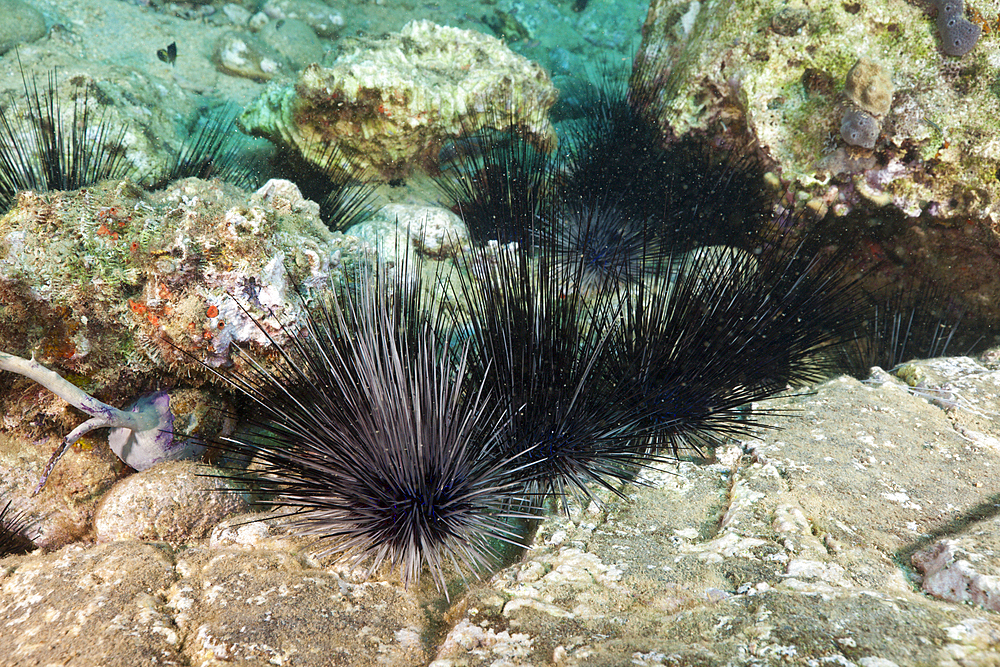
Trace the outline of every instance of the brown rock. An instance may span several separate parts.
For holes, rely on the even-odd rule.
[[[846,77],[844,91],[848,98],[863,110],[877,117],[885,116],[891,107],[894,88],[890,73],[881,65],[866,58],[860,58],[849,71]]]
[[[142,472],[132,475],[115,485],[103,498],[97,510],[94,521],[96,538],[99,542],[122,540],[164,541],[173,544],[179,544],[207,536],[223,518],[247,510],[247,499],[238,491],[239,487],[223,477],[224,471],[187,461],[178,461],[161,464]]]

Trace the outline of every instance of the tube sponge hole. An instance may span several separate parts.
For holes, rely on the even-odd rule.
[[[942,50],[948,55],[961,57],[970,52],[977,42],[983,29],[978,25],[967,20],[964,16],[964,2],[960,0],[934,0],[934,4],[938,10],[937,24],[941,35],[942,43]]]
[[[876,119],[870,114],[864,111],[853,109],[846,112],[843,117],[840,132],[844,140],[851,145],[869,149],[874,148],[875,144],[880,132],[879,125]]]
[[[960,0],[938,0],[934,3],[937,7],[939,12],[939,16],[955,16],[959,15],[963,12],[964,8],[963,2]]]
[[[964,56],[972,50],[980,37],[982,30],[980,26],[967,20],[963,17],[954,15],[950,16],[939,14],[938,25],[942,40],[942,50],[949,56]]]

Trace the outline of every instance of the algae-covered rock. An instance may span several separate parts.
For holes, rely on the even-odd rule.
[[[555,136],[546,114],[558,95],[544,69],[509,50],[500,40],[472,31],[440,26],[427,21],[412,21],[399,32],[376,40],[354,40],[329,68],[314,64],[303,71],[295,85],[272,86],[240,118],[246,130],[301,152],[306,161],[323,166],[324,142],[336,142],[360,167],[373,169],[387,178],[405,175],[419,167],[434,167],[442,145],[452,137],[487,126],[518,124],[542,146],[551,146]]]
[[[322,286],[356,258],[359,240],[331,233],[319,219],[318,205],[303,198],[293,183],[272,180],[251,196],[218,182],[185,179],[158,193],[146,193],[130,182],[109,182],[73,193],[21,193],[14,208],[0,219],[0,338],[4,352],[35,357],[88,389],[104,389],[120,400],[129,399],[154,376],[191,364],[180,349],[212,365],[227,365],[232,342],[268,345],[268,339],[238,304],[237,299],[259,320],[267,320],[278,340],[297,329],[290,324],[301,309],[289,276],[309,287]],[[272,310],[287,318],[284,331],[269,315]],[[0,408],[15,409],[12,397],[0,395]]]
[[[889,203],[910,218],[924,214],[938,221],[964,225],[970,219],[992,233],[1000,230],[1000,180],[1000,97],[997,93],[996,63],[1000,57],[1000,39],[984,39],[962,61],[944,54],[928,7],[896,0],[792,2],[782,0],[726,1],[653,0],[644,29],[644,38],[637,62],[654,72],[670,71],[672,85],[665,87],[656,112],[680,134],[694,128],[715,130],[714,126],[749,127],[792,185],[844,211],[864,202]],[[881,134],[871,153],[849,147],[838,135],[846,106],[850,97],[881,120]],[[878,75],[868,77],[875,86],[867,91],[810,85],[817,80],[843,81],[858,60],[880,63]],[[773,20],[789,8],[798,9],[804,22],[797,31],[776,30]],[[979,8],[987,16],[995,16],[1000,8],[996,1]],[[647,86],[661,87],[663,78],[645,76]]]

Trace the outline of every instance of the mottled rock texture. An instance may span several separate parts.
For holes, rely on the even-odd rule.
[[[544,69],[511,51],[498,39],[473,31],[441,26],[425,21],[412,21],[399,32],[376,39],[361,39],[350,42],[330,68],[313,64],[303,71],[294,85],[271,86],[240,118],[245,129],[301,154],[306,161],[321,166],[327,161],[324,143],[335,143],[361,168],[389,178],[405,176],[417,169],[435,168],[441,147],[449,140],[482,127],[504,127],[514,123],[541,145],[551,146],[555,137],[546,113],[558,96]]]
[[[598,492],[603,501],[545,520],[527,557],[483,583],[452,581],[450,606],[428,581],[406,592],[395,578],[349,571],[342,565],[312,558],[309,542],[283,537],[276,519],[247,523],[252,515],[220,524],[209,540],[196,540],[179,548],[128,541],[6,558],[0,562],[0,622],[11,631],[0,634],[0,652],[11,665],[81,660],[90,664],[123,665],[155,659],[161,664],[225,665],[230,661],[296,664],[483,666],[730,664],[951,665],[993,664],[1000,659],[1000,617],[979,605],[938,599],[934,587],[922,582],[915,555],[936,544],[961,545],[955,559],[971,562],[987,584],[1000,565],[994,546],[1000,537],[995,503],[1000,452],[1000,366],[957,358],[908,364],[894,376],[878,371],[865,383],[843,377],[821,385],[813,392],[771,403],[782,415],[767,420],[781,429],[720,449],[714,461],[690,461],[642,473],[647,486],[629,488],[627,501]]]
[[[0,350],[37,360],[104,402],[123,409],[142,394],[164,386],[171,387],[176,432],[210,439],[224,435],[231,406],[216,392],[188,392],[218,379],[193,360],[224,364],[232,343],[242,341],[254,348],[268,339],[236,302],[238,298],[261,322],[277,311],[284,320],[270,319],[271,333],[280,337],[294,331],[301,304],[290,284],[290,275],[306,286],[325,286],[344,266],[359,259],[360,240],[330,232],[319,219],[317,204],[303,199],[296,186],[286,181],[271,181],[252,196],[220,183],[189,179],[152,194],[128,182],[109,182],[75,193],[22,193],[13,209],[0,219]],[[0,373],[0,494],[23,501],[18,505],[39,521],[40,543],[50,548],[72,542],[89,533],[96,501],[123,468],[108,448],[106,430],[84,437],[57,465],[46,491],[29,500],[50,453],[82,419],[80,413],[36,383],[11,373]]]

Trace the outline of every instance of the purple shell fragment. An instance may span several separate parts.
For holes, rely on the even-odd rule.
[[[140,397],[126,411],[141,412],[152,411],[160,417],[156,427],[142,431],[125,428],[113,428],[109,435],[108,440],[110,449],[125,463],[136,470],[145,470],[162,461],[196,458],[202,454],[204,447],[200,442],[183,438],[175,438],[173,431],[173,415],[169,407],[170,397],[166,392],[156,392]]]

